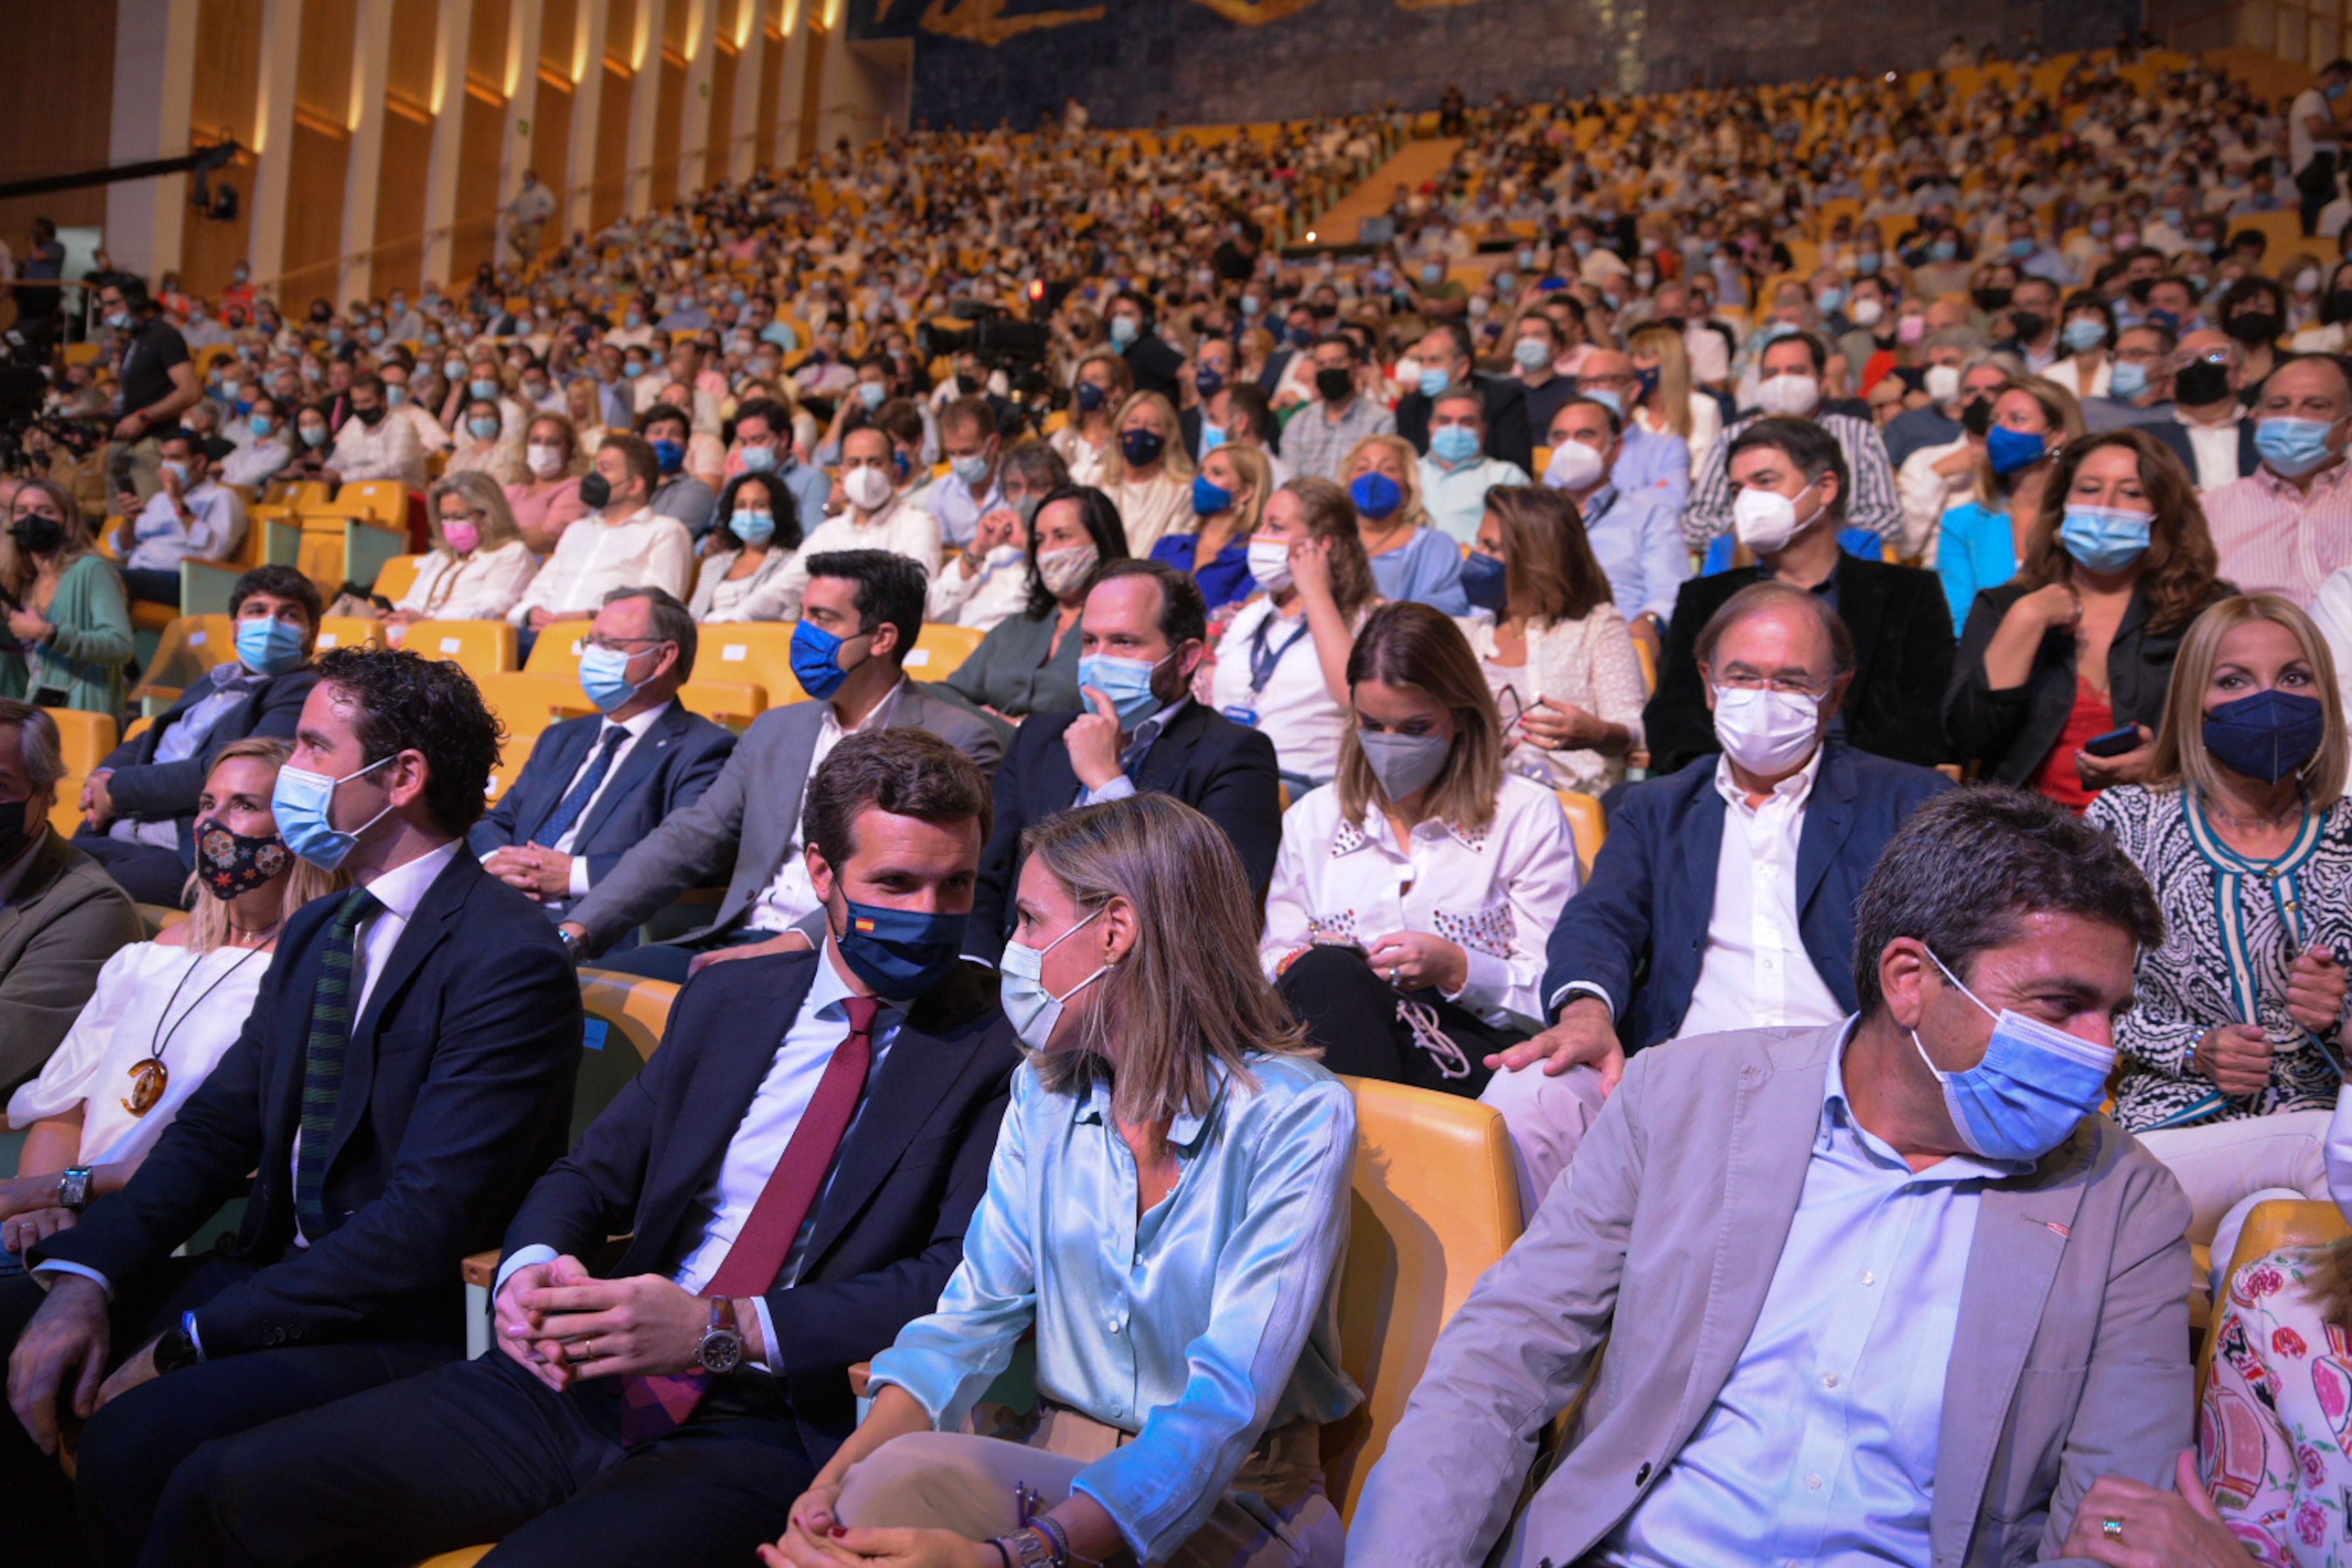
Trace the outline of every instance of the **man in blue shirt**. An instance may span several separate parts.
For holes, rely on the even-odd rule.
[[[1638,638],[1647,641],[1655,654],[1679,587],[1689,576],[1690,560],[1675,513],[1657,491],[1623,491],[1612,476],[1627,434],[1619,414],[1601,399],[1581,395],[1566,402],[1549,421],[1548,442],[1552,456],[1542,481],[1564,491],[1576,505],[1594,555],[1610,580],[1614,601]]]

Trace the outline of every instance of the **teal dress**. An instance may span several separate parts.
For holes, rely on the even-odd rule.
[[[2007,511],[1990,508],[1971,499],[1947,509],[1941,520],[1937,569],[1952,612],[1954,626],[1962,626],[1979,591],[2005,584],[2017,574],[2018,565],[2012,524]]]
[[[1056,652],[1052,648],[1057,613],[1050,612],[1040,620],[1023,615],[1011,616],[991,630],[972,653],[942,685],[970,704],[1016,717],[1034,712],[1071,712],[1080,707],[1077,672],[1081,639],[1074,623]]]
[[[132,629],[121,578],[112,563],[94,553],[79,557],[66,568],[45,617],[57,628],[56,636],[29,653],[0,653],[0,695],[23,700],[40,700],[45,694],[62,694],[49,700],[51,706],[121,717],[125,695],[125,669],[133,653]]]

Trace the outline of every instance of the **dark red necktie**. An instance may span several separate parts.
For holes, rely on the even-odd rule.
[[[866,1085],[872,1061],[871,1030],[881,1003],[870,997],[852,996],[845,1000],[850,1032],[835,1050],[775,1169],[702,1296],[740,1298],[762,1295],[773,1287],[833,1164]],[[709,1375],[698,1370],[678,1375],[625,1375],[621,1439],[631,1448],[667,1434],[690,1418],[709,1388]]]

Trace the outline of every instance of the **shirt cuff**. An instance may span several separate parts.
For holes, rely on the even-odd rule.
[[[1500,1006],[1510,987],[1510,968],[1507,961],[1481,950],[1465,948],[1467,963],[1465,983],[1459,990],[1446,996],[1446,999],[1475,1012],[1483,1014]]]
[[[1617,1018],[1614,1001],[1603,988],[1591,982],[1572,981],[1562,986],[1547,999],[1548,1009],[1556,1016],[1569,999],[1578,996],[1588,996],[1600,1000],[1610,1010],[1612,1025]]]
[[[55,1283],[55,1280],[45,1280],[42,1276],[55,1273],[79,1275],[98,1284],[110,1303],[114,1297],[114,1291],[107,1277],[94,1270],[73,1262],[52,1260],[35,1267],[33,1277],[46,1290]]]
[[[574,852],[570,858],[569,890],[571,895],[576,897],[585,894],[590,889],[590,875],[588,860],[585,855]]]
[[[496,1277],[491,1293],[494,1301],[512,1273],[525,1267],[555,1261],[560,1255],[552,1247],[543,1244],[530,1244],[518,1249],[502,1262]]]
[[[754,1296],[751,1301],[760,1325],[762,1353],[757,1364],[775,1376],[784,1376],[784,1368],[779,1354],[780,1349],[769,1305],[764,1296]]]
[[[1098,788],[1087,790],[1079,804],[1089,805],[1131,798],[1138,792],[1130,778],[1123,772]]]

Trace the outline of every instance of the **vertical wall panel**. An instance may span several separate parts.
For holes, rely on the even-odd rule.
[[[278,296],[289,317],[301,313],[314,297],[332,298],[341,236],[342,193],[350,135],[299,110],[293,127],[289,207],[286,219],[283,266]]]
[[[206,145],[231,136],[249,150],[257,138],[257,104],[263,14],[261,0],[209,0],[199,7],[191,121],[193,144]],[[191,214],[184,235],[182,275],[184,287],[198,295],[215,296],[231,281],[234,267],[245,256],[248,235],[247,215],[257,188],[256,163],[248,152],[227,172],[225,179],[238,191],[240,204],[237,221],[224,224]]]
[[[424,172],[430,160],[432,135],[431,119],[408,112],[394,100],[386,117],[383,131],[383,172],[378,186],[376,233],[377,246],[373,271],[373,291],[380,298],[397,287],[415,292],[421,283],[424,219]]]
[[[457,194],[457,215],[452,236],[452,283],[470,276],[484,260],[496,260],[503,264],[508,258],[495,256],[499,167],[504,131],[504,105],[469,83],[464,100],[464,120]]]
[[[543,73],[539,83],[537,104],[531,130],[531,164],[542,183],[560,195],[577,176],[569,170],[568,163],[574,97],[567,78],[561,85]],[[559,207],[550,236],[563,232],[564,212]]]
[[[653,138],[651,200],[653,210],[665,210],[677,198],[680,147],[680,116],[683,110],[687,69],[683,57],[665,48],[658,61],[656,113]],[[674,17],[687,8],[683,4],[672,4],[666,13]]]
[[[592,232],[600,231],[621,214],[625,198],[629,125],[633,90],[640,84],[628,72],[616,67],[607,55],[596,141],[597,171],[592,193],[590,225]],[[616,14],[614,26],[621,21]]]
[[[786,39],[781,29],[771,26],[763,56],[759,94],[756,165],[773,171],[781,162],[782,151],[794,140],[784,131],[783,122],[786,116],[785,92]],[[763,17],[761,25],[769,26],[770,18]]]
[[[705,161],[706,183],[714,183],[727,176],[731,167],[734,150],[733,120],[739,63],[738,51],[723,37],[713,62],[709,111],[709,152]]]

